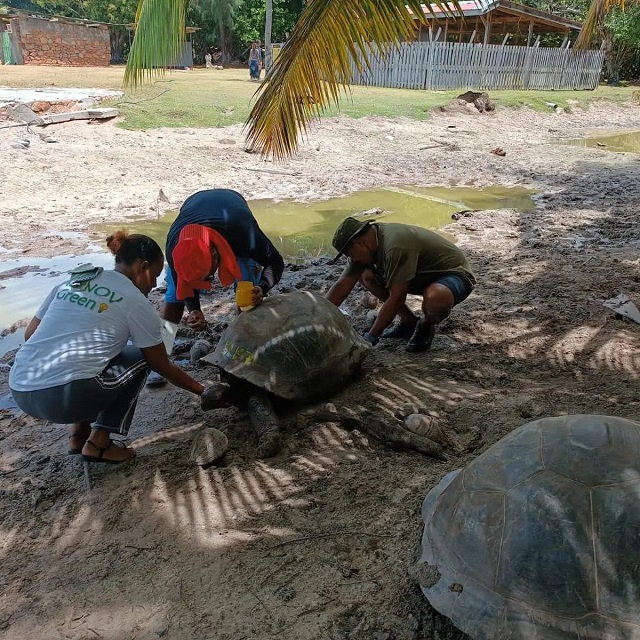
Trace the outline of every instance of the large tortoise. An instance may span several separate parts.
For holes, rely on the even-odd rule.
[[[425,498],[422,511],[425,524],[421,557],[415,571],[424,593],[434,607],[475,640],[535,640],[640,639],[640,424],[620,418],[591,415],[546,418],[526,424],[498,442],[465,468],[447,474]]]
[[[297,292],[267,297],[256,309],[240,314],[223,333],[215,351],[202,359],[221,368],[221,383],[207,392],[207,397],[203,399],[203,409],[233,405],[246,406],[259,441],[258,454],[264,457],[275,454],[280,446],[278,422],[268,397],[264,392],[283,399],[308,402],[321,398],[341,388],[358,369],[371,350],[370,345],[358,335],[342,312],[322,296],[309,292]]]

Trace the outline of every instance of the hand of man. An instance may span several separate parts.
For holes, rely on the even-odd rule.
[[[262,288],[256,285],[251,291],[252,301],[252,305],[257,306],[261,304],[263,300],[264,296]]]
[[[376,337],[372,335],[368,332],[366,332],[363,336],[366,341],[368,342],[373,346],[377,345],[379,341],[379,337]]]
[[[206,329],[207,323],[203,313],[201,310],[194,310],[189,313],[187,320],[188,326],[192,329],[196,331],[201,331]]]

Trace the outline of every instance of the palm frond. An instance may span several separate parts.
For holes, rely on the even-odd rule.
[[[583,49],[590,47],[598,35],[598,31],[602,26],[607,15],[612,8],[617,7],[624,9],[625,4],[624,0],[592,0],[584,20],[582,28],[576,41],[576,48]]]
[[[181,52],[185,38],[185,19],[188,0],[139,0],[136,16],[136,29],[124,76],[124,86],[136,86],[154,77],[164,73],[164,68],[177,60]]]
[[[390,48],[415,37],[415,23],[412,12],[421,19],[425,16],[420,0],[311,0],[299,19],[286,44],[258,92],[259,97],[246,123],[248,144],[266,156],[282,159],[296,150],[300,133],[306,133],[308,123],[315,117],[319,117],[327,106],[338,103],[341,92],[347,93],[351,77],[351,60],[355,60],[359,70],[370,67],[371,54],[378,52],[383,55]],[[462,16],[458,0],[446,3],[436,0],[436,4],[448,17]],[[429,11],[433,11],[431,5],[425,4]]]

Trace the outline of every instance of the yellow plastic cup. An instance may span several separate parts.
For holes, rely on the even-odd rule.
[[[247,311],[253,308],[252,299],[252,290],[255,285],[250,281],[240,281],[237,283],[236,294],[236,302],[239,308],[243,311]]]

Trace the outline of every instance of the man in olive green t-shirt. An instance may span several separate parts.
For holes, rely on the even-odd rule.
[[[473,290],[475,279],[464,254],[460,249],[437,233],[419,227],[393,223],[379,224],[348,217],[338,226],[333,239],[333,245],[339,253],[334,262],[344,255],[348,256],[348,263],[340,277],[327,294],[327,299],[339,307],[358,282],[383,302],[374,324],[364,337],[374,346],[380,338],[409,338],[406,351],[419,352],[427,350],[433,341],[436,326],[449,315],[453,307],[464,300]],[[405,304],[407,294],[422,295],[423,318],[419,320]],[[400,322],[389,327],[397,315]]]

